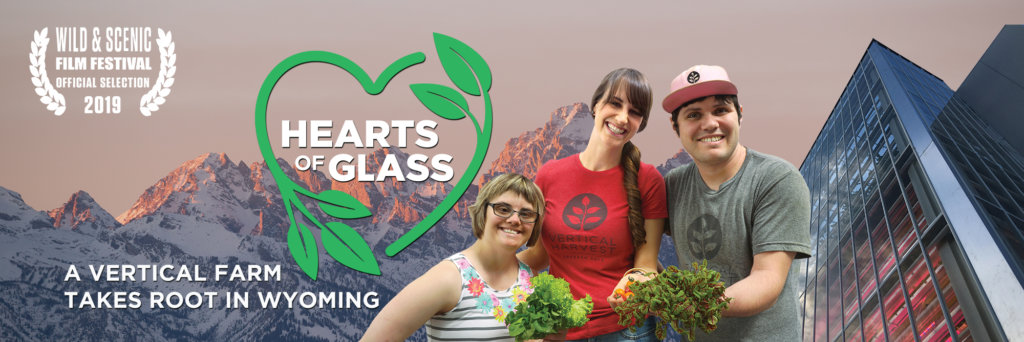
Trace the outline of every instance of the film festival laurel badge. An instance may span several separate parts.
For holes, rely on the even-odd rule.
[[[64,115],[70,103],[72,109],[80,106],[82,114],[117,114],[130,109],[137,97],[139,112],[145,116],[150,116],[161,108],[171,91],[176,71],[175,45],[170,31],[149,27],[56,27],[52,65],[53,74],[48,73],[47,54],[51,42],[48,27],[34,32],[31,46],[29,71],[36,95],[47,110],[58,116]],[[159,63],[153,63],[154,49],[159,51]]]

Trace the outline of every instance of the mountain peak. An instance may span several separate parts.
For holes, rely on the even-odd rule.
[[[53,227],[52,219],[41,212],[34,209],[25,203],[21,195],[14,191],[0,186],[0,233],[9,234],[31,228],[40,228]]]
[[[545,130],[555,130],[559,131],[559,135],[566,138],[588,140],[592,129],[593,121],[593,113],[587,104],[577,102],[573,104],[561,107],[557,109],[553,112],[549,121],[544,127]]]
[[[492,164],[489,171],[481,177],[481,184],[499,174],[514,172],[522,174],[531,179],[535,177],[537,171],[544,162],[566,157],[583,151],[589,139],[593,124],[590,108],[586,104],[580,103],[576,103],[561,107],[552,112],[550,119],[543,127],[522,134],[509,140],[498,157]]]
[[[196,167],[205,167],[220,168],[226,166],[235,166],[230,159],[225,153],[221,152],[219,153],[207,152],[184,164]]]
[[[95,229],[104,228],[116,228],[122,225],[108,212],[104,209],[85,191],[80,190],[71,195],[70,199],[62,206],[48,211],[47,215],[53,219],[55,228],[67,227],[71,229],[77,229],[83,226]]]
[[[239,198],[246,188],[251,189],[250,169],[242,164],[234,164],[225,153],[206,153],[184,163],[145,191],[129,210],[117,217],[118,222],[125,224],[137,218],[162,210],[169,213],[187,213],[187,207],[200,201],[214,205],[218,202],[240,202],[249,198]],[[211,187],[218,188],[224,193],[215,198],[200,198],[193,196],[202,189]]]
[[[684,164],[692,162],[692,157],[683,149],[679,149],[681,150],[671,157],[662,164],[657,166],[656,168],[661,175],[663,176],[673,169]]]
[[[18,209],[31,209],[24,201],[20,193],[14,191],[6,188],[0,185],[0,203],[7,203],[9,202],[18,206]]]

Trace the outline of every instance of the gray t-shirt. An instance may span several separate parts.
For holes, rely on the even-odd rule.
[[[709,268],[721,272],[724,285],[729,286],[749,275],[755,254],[771,251],[790,251],[796,253],[796,258],[807,258],[811,252],[809,230],[810,214],[809,191],[802,177],[795,167],[780,158],[747,149],[746,159],[736,175],[721,185],[716,192],[705,185],[694,163],[683,165],[669,172],[666,176],[669,215],[668,222],[681,269],[691,269],[690,264],[707,259]],[[796,283],[798,263],[794,262],[790,269],[786,284],[777,301],[772,307],[752,317],[722,319],[716,331],[708,335],[698,330],[697,341],[798,341],[801,337],[801,318],[797,299],[798,287]]]

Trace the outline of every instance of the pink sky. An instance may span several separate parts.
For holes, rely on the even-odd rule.
[[[304,66],[288,74],[278,86],[270,105],[272,133],[282,119],[434,119],[411,94],[406,85],[421,82],[448,84],[434,50],[431,32],[445,33],[470,45],[489,63],[493,73],[494,132],[486,168],[509,138],[542,126],[557,107],[588,100],[601,76],[615,68],[629,65],[647,74],[659,104],[671,79],[691,64],[724,65],[739,88],[744,109],[742,143],[799,165],[873,37],[957,88],[1004,24],[1019,24],[1024,5],[1021,1],[918,1],[889,4],[823,4],[807,1],[738,1],[727,5],[653,1],[627,5],[612,1],[468,3],[445,1],[394,3],[351,2],[346,4],[255,2],[193,4],[110,1],[84,3],[36,2],[4,2],[0,24],[0,54],[2,110],[0,117],[0,185],[18,192],[36,209],[47,210],[63,204],[73,192],[84,189],[115,216],[126,210],[144,190],[184,162],[207,152],[225,152],[234,161],[260,161],[253,125],[255,97],[269,70],[288,55],[307,50],[325,50],[347,56],[375,76],[396,58],[418,51],[426,53],[427,62],[401,73],[380,97],[361,96],[345,73],[328,65]],[[49,64],[53,61],[55,26],[150,26],[172,31],[177,50],[177,78],[165,105],[151,117],[144,117],[130,105],[119,115],[82,115],[82,96],[124,94],[135,104],[142,92],[67,89],[68,112],[59,118],[46,110],[33,90],[27,60],[34,30],[50,27]],[[635,138],[647,163],[660,164],[681,147],[667,124],[667,114],[655,107],[649,127]],[[468,160],[473,142],[468,121],[439,122],[440,145],[432,152],[453,154],[459,167]]]

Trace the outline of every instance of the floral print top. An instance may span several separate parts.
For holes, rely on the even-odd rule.
[[[450,311],[433,317],[427,323],[427,331],[428,339],[435,340],[465,337],[481,338],[485,336],[496,337],[508,337],[508,332],[504,322],[507,315],[512,312],[517,304],[523,302],[532,291],[532,286],[530,282],[531,272],[529,267],[520,261],[517,280],[508,290],[496,290],[490,287],[482,278],[475,268],[464,255],[458,253],[446,259],[454,263],[459,270],[462,278],[462,296],[456,306]]]

